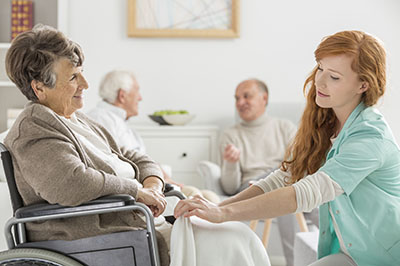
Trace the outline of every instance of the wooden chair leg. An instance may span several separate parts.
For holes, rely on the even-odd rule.
[[[264,224],[264,228],[262,238],[262,242],[265,248],[267,249],[270,232],[272,219],[265,219]],[[305,219],[303,213],[296,213],[296,219],[299,225],[301,233],[302,232],[309,232],[308,227]],[[252,220],[249,225],[249,226],[255,233],[257,225],[259,221],[260,220]]]
[[[296,213],[296,218],[300,228],[301,233],[302,232],[307,232],[309,231],[308,228],[306,221],[302,212],[298,213]]]
[[[265,219],[264,224],[265,222],[264,227],[264,229],[262,239],[263,244],[266,249],[268,245],[268,243],[270,232],[272,219]]]
[[[260,220],[251,220],[249,226],[252,231],[256,232],[256,228],[259,221]]]

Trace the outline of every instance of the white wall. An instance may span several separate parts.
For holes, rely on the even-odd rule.
[[[234,118],[233,95],[236,84],[245,78],[256,77],[266,81],[271,91],[271,102],[287,102],[303,101],[302,88],[304,80],[314,65],[313,51],[323,37],[345,29],[359,29],[377,36],[384,42],[388,52],[388,89],[381,108],[392,127],[398,141],[400,141],[400,121],[396,118],[397,102],[400,98],[400,0],[339,0],[333,1],[309,0],[301,1],[291,0],[272,1],[242,0],[240,19],[241,33],[238,39],[164,39],[128,38],[126,33],[127,23],[127,0],[68,0],[69,16],[68,35],[82,45],[86,56],[85,73],[91,87],[87,93],[85,110],[92,108],[98,100],[97,90],[101,77],[108,71],[114,68],[128,68],[135,72],[139,81],[144,99],[140,106],[140,115],[134,119],[139,123],[153,123],[145,116],[158,109],[186,109],[198,116],[192,123],[201,124],[215,124],[224,127],[232,123]]]

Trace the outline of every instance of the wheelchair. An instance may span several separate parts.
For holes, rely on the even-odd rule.
[[[112,265],[119,266],[135,265],[142,266],[158,266],[160,263],[154,225],[154,219],[150,210],[146,205],[135,201],[133,197],[126,195],[113,195],[102,197],[78,206],[73,207],[63,206],[56,204],[41,203],[28,206],[24,206],[16,185],[11,155],[5,146],[0,142],[1,156],[9,190],[14,215],[7,222],[5,226],[5,234],[8,250],[0,252],[0,265],[9,266],[13,265],[68,266],[108,266]],[[25,223],[41,221],[107,213],[122,211],[134,211],[142,214],[145,218],[146,228],[138,230],[119,232],[74,240],[54,240],[34,242],[29,242],[25,228]],[[172,185],[166,184],[165,195],[178,197],[180,199],[186,198],[180,191],[174,190]],[[173,216],[165,218],[170,222],[174,222]]]

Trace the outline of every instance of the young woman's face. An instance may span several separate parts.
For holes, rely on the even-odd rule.
[[[351,65],[354,57],[343,54],[339,55],[323,57],[318,63],[318,69],[315,77],[316,93],[316,101],[317,105],[323,108],[332,108],[336,113],[341,112],[350,113],[360,103],[361,99],[362,93],[368,89],[367,84],[359,79],[357,73],[352,70]]]

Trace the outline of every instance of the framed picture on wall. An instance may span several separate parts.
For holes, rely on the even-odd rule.
[[[235,38],[239,37],[239,0],[142,0],[128,0],[128,36],[133,37],[192,37],[215,38]]]

